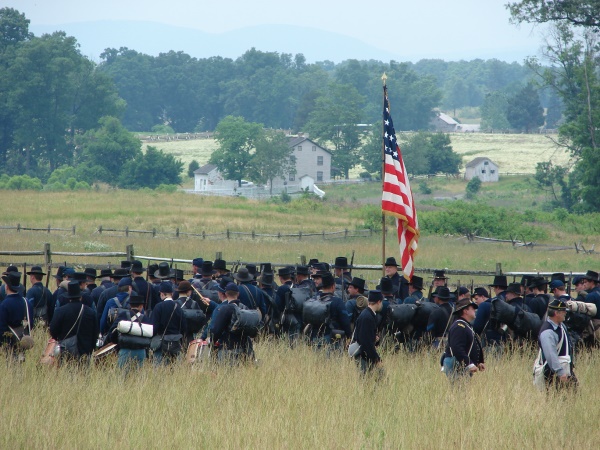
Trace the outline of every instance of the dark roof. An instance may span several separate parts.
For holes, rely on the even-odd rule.
[[[322,147],[318,144],[308,138],[301,136],[303,137],[290,137],[288,143],[289,147],[294,147],[300,144],[305,141],[307,141],[316,146],[327,152],[327,153],[332,154],[332,152]]]
[[[212,171],[217,168],[217,166],[213,164],[207,164],[199,168],[194,171],[194,174],[208,174]]]
[[[492,161],[492,160],[487,157],[476,157],[471,161],[466,164],[465,168],[473,167],[477,166],[480,163],[484,161],[488,161],[498,167],[498,165]]]

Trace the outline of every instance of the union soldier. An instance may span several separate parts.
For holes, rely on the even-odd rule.
[[[383,298],[381,292],[377,290],[369,291],[368,298],[368,307],[363,309],[356,321],[356,326],[354,332],[354,339],[360,346],[360,352],[358,356],[362,373],[366,374],[376,369],[380,378],[383,374],[383,367],[381,358],[377,351],[376,346],[379,342],[379,338],[377,334],[377,323],[376,314],[381,311]]]
[[[408,304],[414,304],[418,301],[427,301],[427,299],[423,297],[423,278],[415,275],[414,274],[408,284],[408,288],[409,296],[404,299],[403,303]]]
[[[181,282],[177,288],[179,295],[176,301],[181,307],[183,310],[192,309],[200,309],[200,307],[196,300],[192,298],[193,289],[190,282],[185,280]],[[195,331],[192,330],[190,322],[186,322],[186,332],[184,335],[184,346],[185,346],[194,339],[194,333],[200,331],[200,327]]]
[[[188,280],[191,283],[194,279],[202,277],[201,276],[201,269],[202,267],[204,262],[203,258],[197,257],[199,258],[194,258],[192,261],[192,279]]]
[[[96,311],[98,323],[100,324],[106,305],[108,301],[116,296],[118,292],[118,285],[120,281],[124,278],[129,276],[129,269],[119,268],[113,272],[111,278],[113,285],[108,287],[100,294],[98,301]]]
[[[529,300],[528,306],[530,307],[531,311],[535,313],[543,320],[546,314],[547,308],[550,301],[550,297],[546,293],[546,289],[548,284],[547,280],[543,277],[535,277],[530,283],[534,296],[534,297]]]
[[[157,365],[170,362],[176,358],[181,351],[181,338],[186,332],[186,324],[182,309],[172,298],[173,290],[172,284],[167,282],[162,282],[160,286],[160,295],[162,301],[158,303],[152,313],[153,331],[153,336],[162,336],[162,342],[160,347],[154,350],[154,358]],[[166,348],[168,344],[169,348]]]
[[[529,312],[532,310],[524,303],[524,299],[521,296],[521,287],[520,283],[510,283],[504,292],[505,296],[505,301],[511,305],[515,307],[523,310]]]
[[[31,330],[33,323],[33,309],[27,302],[19,291],[23,289],[20,283],[21,277],[21,272],[10,271],[5,273],[2,277],[4,284],[6,296],[0,304],[0,346],[6,346],[8,356],[16,357],[20,355],[16,351],[18,343],[23,337],[27,328]]]
[[[458,301],[453,315],[458,316],[448,331],[448,341],[442,359],[442,365],[444,372],[451,382],[457,381],[467,375],[472,376],[473,373],[485,370],[483,349],[479,338],[471,326],[471,322],[475,319],[476,312],[478,305],[470,299],[465,298]]]
[[[450,300],[455,298],[447,287],[443,286],[437,288],[433,295],[434,302],[440,307],[436,309],[429,315],[426,331],[430,336],[433,348],[438,348],[443,345],[451,321],[453,308]]]
[[[351,321],[354,324],[361,313],[368,305],[368,299],[365,295],[365,279],[354,277],[348,285],[347,291],[348,289],[349,298],[346,304],[346,311],[347,311]],[[375,313],[381,310],[379,307]]]
[[[294,284],[296,288],[297,287],[302,288],[306,288],[310,290],[313,295],[316,291],[316,287],[315,289],[314,281],[310,279],[309,275],[310,275],[309,267],[300,265],[296,267],[296,280]]]
[[[343,296],[346,296],[345,290],[347,285],[352,279],[350,272],[346,269],[350,269],[347,258],[345,257],[336,257],[334,265],[333,265],[336,288],[336,290],[341,291]]]
[[[66,288],[61,288],[61,284],[63,280],[63,274],[66,267],[64,266],[59,266],[56,273],[53,277],[56,283],[56,288],[53,293],[50,301],[48,305],[48,313],[47,311],[48,318],[48,322],[52,321],[52,317],[55,309],[55,305],[58,298],[62,293],[66,291]]]
[[[213,264],[213,266],[216,271],[216,279],[221,279],[219,278],[227,277],[231,278],[231,276],[230,272],[227,268],[226,265],[226,261],[222,259],[216,259]]]
[[[239,269],[234,278],[238,283],[240,287],[238,299],[239,298],[240,302],[250,309],[257,309],[261,312],[261,316],[264,318],[267,312],[267,307],[262,291],[255,286],[251,284],[253,277],[249,272],[247,268],[244,267]]]
[[[203,261],[200,271],[195,277],[192,281],[192,285],[197,289],[202,290],[214,290],[218,284],[212,277],[216,274],[216,270],[213,267],[213,261]]]
[[[124,308],[129,309],[129,298],[133,290],[132,287],[133,283],[131,277],[124,277],[118,281],[117,292],[114,297],[109,299],[106,303],[103,310],[99,324],[99,328],[102,335],[107,334],[112,323],[109,313],[112,308]]]
[[[499,332],[498,325],[495,320],[491,319],[491,313],[492,305],[489,293],[484,287],[479,287],[474,290],[474,299],[478,306],[475,319],[473,323],[473,329],[482,339],[484,346],[491,346],[503,344],[504,339],[504,333]]]
[[[45,287],[42,282],[43,278],[46,274],[42,270],[41,266],[33,266],[30,271],[25,273],[29,276],[31,287],[26,293],[26,297],[33,310],[32,320],[42,319],[45,323],[48,319],[48,305],[50,302],[52,295],[48,288]]]
[[[495,298],[505,300],[506,296],[505,297],[505,292],[508,285],[507,277],[503,275],[498,275],[494,277],[493,283],[488,286],[492,288]]]
[[[394,286],[394,296],[402,302],[409,295],[408,282],[405,278],[398,273],[398,265],[394,257],[388,257],[384,264],[385,276],[391,279]]]
[[[97,270],[94,268],[89,267],[84,269],[84,273],[86,274],[87,278],[87,282],[86,289],[89,291],[90,297],[92,292],[97,286],[95,282],[97,275]]]
[[[290,344],[292,347],[299,336],[302,329],[302,311],[292,311],[288,308],[289,296],[291,296],[291,288],[293,287],[292,274],[292,269],[290,266],[279,269],[278,273],[280,284],[275,295],[275,302],[279,311],[283,313],[281,325],[284,332],[288,335]]]
[[[11,272],[17,273],[19,269],[15,266],[11,265],[7,267],[6,271],[2,273],[2,275],[6,275]],[[6,290],[4,285],[0,285],[0,301],[2,301],[6,296]],[[18,293],[22,295],[23,293],[23,287],[19,281],[19,286]]]
[[[221,307],[225,305],[226,303],[225,287],[230,283],[234,282],[233,278],[225,277],[220,279],[219,283],[216,287],[219,299],[218,303],[203,296],[202,301],[206,307],[206,314],[209,319],[208,325],[204,330],[201,337],[202,340],[206,340],[209,336],[212,331],[212,326],[213,328],[215,318],[216,318]]]
[[[96,309],[98,309],[99,299],[102,293],[107,289],[115,285],[111,280],[112,276],[112,270],[109,268],[102,268],[100,274],[96,278],[100,280],[100,284],[92,290],[91,295],[92,300],[96,306]]]

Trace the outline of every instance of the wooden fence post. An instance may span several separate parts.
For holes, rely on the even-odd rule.
[[[178,227],[176,229],[176,238],[179,238],[180,231]]]
[[[130,244],[126,246],[126,252],[127,256],[126,257],[128,261],[132,261],[134,258],[134,246],[131,244]]]
[[[229,241],[230,238],[230,231],[228,228],[226,231],[226,236]]]
[[[127,225],[125,228],[125,234],[127,238],[129,235],[129,228]]]
[[[152,231],[152,236],[155,237],[156,237],[156,228],[153,228]]]
[[[254,241],[255,237],[255,230],[252,230],[252,238]]]
[[[17,232],[20,232],[21,231],[21,227],[20,223],[18,224],[17,225]]]
[[[303,239],[302,238],[302,232],[300,229],[299,234],[299,240]]]
[[[50,234],[51,230],[51,226],[52,225],[48,224],[48,234]]]
[[[76,227],[77,226],[73,225],[72,230],[72,234],[75,235],[76,233]]]
[[[203,229],[202,234],[202,239],[206,239],[205,231]]]
[[[496,275],[502,275],[502,272],[501,263],[496,263]]]
[[[344,232],[344,237],[347,238],[348,236],[348,229],[345,229]]]
[[[218,259],[222,259],[222,252],[220,251],[218,252],[216,252],[215,260]]]
[[[51,247],[50,243],[45,243],[44,246],[44,257],[45,267],[48,268],[50,267],[51,263]]]
[[[300,256],[301,265],[305,266],[307,262],[306,260],[306,256],[304,255],[300,255]]]
[[[103,228],[101,224],[98,228],[98,233],[101,234],[102,234]]]

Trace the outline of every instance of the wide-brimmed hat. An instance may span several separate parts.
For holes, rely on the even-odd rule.
[[[545,278],[540,276],[541,277],[534,277],[530,282],[529,287],[534,288],[534,287],[539,288],[540,288],[548,284],[548,282]]]
[[[506,292],[509,293],[513,293],[519,295],[521,295],[521,284],[519,283],[510,283],[506,289]]]
[[[471,306],[475,309],[479,308],[478,307],[477,303],[470,299],[464,299],[460,300],[456,302],[454,311],[453,312],[454,315],[458,315],[461,311],[470,306]]]
[[[121,263],[121,268],[129,269],[131,267],[132,263],[131,261],[127,260],[122,260]]]
[[[299,265],[297,266],[296,267],[296,274],[299,275],[304,275],[308,276],[309,274],[309,267],[304,265]]]
[[[423,290],[423,278],[415,275],[413,275],[409,283],[408,284],[414,286],[412,287],[419,290]]]
[[[365,286],[365,280],[361,278],[356,277],[352,277],[354,278],[347,284],[356,287],[359,291],[364,292]]]
[[[9,265],[6,270],[6,271],[2,273],[2,275],[6,275],[7,273],[14,272],[19,272],[19,270],[16,266],[12,265]]]
[[[64,298],[69,299],[76,299],[81,297],[81,290],[79,282],[75,281],[70,281],[68,284],[67,289],[67,293],[62,295]]]
[[[32,266],[31,270],[25,273],[28,275],[36,274],[39,275],[46,275],[46,273],[44,273],[41,267],[42,266]]]
[[[548,308],[549,309],[560,311],[566,311],[567,309],[567,305],[566,301],[568,300],[567,296],[562,296],[558,298],[549,303]]]
[[[55,275],[53,275],[54,278],[63,280],[63,276],[64,270],[67,268],[64,266],[59,266]]]
[[[371,303],[375,303],[383,300],[383,295],[381,291],[379,290],[370,290],[368,294],[368,302]]]
[[[445,274],[445,270],[434,270],[433,279],[448,279]]]
[[[142,296],[134,292],[132,292],[129,297],[129,301],[130,305],[137,305],[144,304],[145,302],[145,298]]]
[[[124,268],[119,268],[115,269],[112,275],[112,278],[117,279],[119,279],[130,276],[129,275],[129,270]]]
[[[278,271],[278,276],[288,276],[292,275],[293,271],[293,268],[289,266],[287,266],[280,268]]]
[[[272,273],[264,273],[260,276],[259,280],[260,284],[264,285],[265,286],[272,286],[273,284],[274,278],[274,274]]]
[[[598,282],[600,282],[599,273],[591,270],[588,270],[584,276],[584,279],[593,281]]]
[[[321,287],[323,288],[327,288],[335,285],[335,280],[332,274],[330,273],[326,273],[322,275],[321,282]]]
[[[146,270],[143,266],[142,262],[138,260],[133,260],[131,263],[130,271],[134,273],[141,273],[145,271]]]
[[[201,270],[201,274],[204,276],[210,276],[216,273],[216,270],[214,270],[212,261],[203,261]]]
[[[448,300],[454,298],[454,295],[451,293],[449,288],[445,286],[438,286],[434,292],[432,297],[437,297],[440,299],[444,300]]]
[[[100,273],[96,278],[112,277],[113,275],[112,270],[109,268],[105,268],[101,269]]]
[[[226,265],[226,261],[222,259],[216,259],[213,264],[214,269],[217,270],[221,270],[225,271],[227,270]]]
[[[262,273],[273,273],[273,270],[272,265],[270,262],[266,262],[264,263],[260,263],[259,272]]]
[[[348,261],[346,257],[343,257],[339,256],[341,257],[336,257],[333,267],[334,268],[342,269],[349,268]]]
[[[385,262],[384,265],[385,266],[394,266],[398,267],[400,265],[398,265],[396,260],[395,257],[388,257]]]
[[[391,279],[387,277],[380,278],[380,282],[376,289],[380,290],[384,295],[389,294],[393,294],[395,290],[394,287],[393,283]]]
[[[88,278],[93,278],[94,280],[97,276],[97,271],[95,268],[89,267],[84,269],[84,273],[86,274]]]
[[[171,270],[168,263],[166,262],[162,262],[158,264],[158,268],[154,273],[154,277],[156,278],[165,279],[169,279]]]
[[[87,274],[84,272],[75,272],[71,278],[71,279],[76,281],[79,282],[83,282],[87,281]]]
[[[253,280],[254,276],[249,272],[248,268],[244,267],[240,268],[236,274],[234,274],[234,279],[235,279],[241,282],[248,282]]]
[[[529,287],[530,285],[531,280],[535,277],[531,275],[523,275],[521,279],[521,280],[520,284],[525,287]]]
[[[550,281],[559,280],[565,284],[566,284],[566,280],[565,275],[564,273],[553,273],[550,278]]]
[[[315,258],[313,258],[309,260],[308,265],[312,267],[316,264],[319,263],[319,260]]]
[[[180,281],[184,279],[184,273],[182,269],[171,269],[170,273],[169,278],[175,279],[176,281]]]
[[[2,275],[2,279],[11,289],[11,290],[15,291],[20,288],[21,273],[19,272],[5,272],[3,276]]]
[[[177,287],[177,292],[186,292],[191,291],[193,290],[192,286],[190,282],[186,280],[182,281],[181,281]]]
[[[504,275],[496,275],[494,278],[493,282],[488,286],[493,287],[498,287],[505,288],[508,286],[507,277]]]

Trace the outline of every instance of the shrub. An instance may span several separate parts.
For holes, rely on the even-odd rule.
[[[481,182],[480,178],[476,177],[473,177],[468,183],[466,187],[466,197],[469,199],[474,199],[477,194],[480,191],[482,182]]]
[[[173,134],[175,133],[173,128],[168,125],[164,124],[158,124],[153,126],[151,131],[155,133],[164,134]]]
[[[422,194],[427,195],[432,194],[432,191],[426,181],[421,181],[418,185],[418,192]]]

